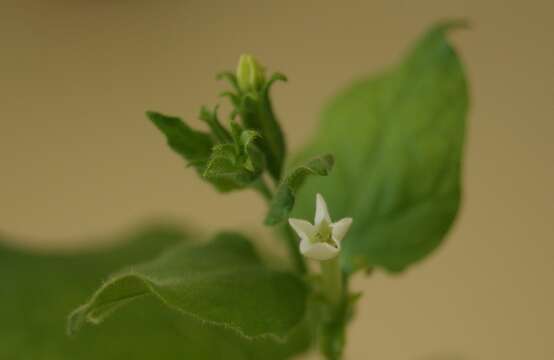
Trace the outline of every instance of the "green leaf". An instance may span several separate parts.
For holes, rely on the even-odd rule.
[[[160,113],[149,111],[147,115],[157,128],[166,136],[168,144],[174,151],[182,156],[188,163],[196,168],[201,173],[210,155],[213,144],[209,134],[194,130],[177,117],[167,116]]]
[[[254,131],[240,129],[236,123],[232,122],[232,132],[234,143],[218,144],[212,149],[212,153],[202,176],[217,184],[220,191],[229,191],[246,188],[259,178],[265,167],[265,159],[263,153],[255,146],[253,141],[260,136]]]
[[[305,165],[299,166],[290,172],[280,184],[270,205],[270,208],[265,220],[266,225],[275,225],[285,220],[292,210],[294,206],[296,193],[309,175],[327,176],[333,167],[334,160],[332,155],[325,155],[308,161]]]
[[[393,271],[401,271],[407,266],[425,257],[440,244],[450,228],[458,212],[461,191],[460,178],[468,98],[467,84],[460,59],[445,37],[446,32],[461,24],[450,22],[437,25],[424,35],[401,63],[385,73],[357,82],[339,94],[324,111],[320,129],[312,145],[303,153],[304,158],[325,150],[335,155],[336,165],[332,177],[312,179],[299,196],[295,217],[312,216],[315,192],[321,192],[327,200],[331,214],[335,219],[347,216],[354,218],[353,226],[344,241],[341,256],[345,270],[351,272],[359,268],[377,266]]]
[[[246,157],[245,163],[245,167],[252,172],[260,176],[266,166],[266,162],[264,154],[259,149],[255,144],[255,140],[261,137],[256,131],[250,130],[246,130],[242,132],[240,139],[240,143],[243,149],[242,150]]]
[[[227,129],[221,124],[217,115],[218,106],[216,106],[213,111],[209,111],[206,107],[201,107],[199,118],[206,123],[209,127],[212,133],[219,143],[227,143],[232,141],[231,135]]]
[[[252,180],[252,173],[251,173],[239,163],[238,157],[234,144],[222,144],[214,146],[212,153],[204,172],[203,177],[214,182],[219,184],[219,190],[225,192],[243,188],[249,184]]]
[[[64,324],[68,313],[110,273],[128,263],[141,262],[153,257],[163,249],[178,243],[188,237],[180,229],[167,225],[150,227],[115,240],[119,245],[109,249],[89,251],[73,254],[51,253],[45,254],[13,249],[3,245],[0,237],[0,320],[0,337],[2,341],[0,348],[0,359],[69,360],[119,360],[123,358],[138,360],[150,360],[154,359],[175,360],[189,359],[208,360],[224,358],[230,360],[263,359],[277,360],[286,358],[307,348],[311,344],[306,322],[296,328],[287,342],[277,342],[269,338],[248,340],[231,330],[199,321],[161,305],[152,295],[138,298],[115,313],[99,327],[87,327],[71,338],[67,337]]]
[[[146,296],[154,296],[170,308],[201,321],[233,330],[245,337],[250,338],[269,335],[283,340],[303,318],[305,312],[307,293],[306,285],[292,273],[271,270],[264,266],[249,241],[240,235],[232,233],[223,233],[207,244],[198,246],[182,245],[168,252],[151,262],[131,268],[113,276],[97,291],[87,303],[77,309],[69,318],[69,330],[73,332],[86,322],[98,323],[117,308],[139,298]]]
[[[212,131],[214,137],[219,143],[215,146],[209,134],[192,129],[179,118],[168,116],[153,112],[147,112],[148,118],[165,134],[170,147],[188,161],[189,165],[193,166],[202,177],[214,185],[218,191],[225,192],[244,188],[250,185],[261,173],[265,165],[263,155],[254,145],[249,143],[245,144],[240,143],[240,134],[234,147],[229,141],[234,141],[232,134],[227,131],[220,123],[216,113],[217,108],[212,112],[203,107],[199,117],[207,123]]]
[[[261,150],[264,155],[269,173],[275,181],[279,182],[286,154],[286,145],[284,136],[274,113],[269,92],[272,84],[278,81],[287,81],[286,77],[279,73],[273,74],[269,80],[263,82],[261,88],[249,88],[249,90],[241,89],[238,84],[236,75],[229,72],[219,74],[218,79],[227,79],[233,87],[235,92],[226,91],[221,95],[229,98],[234,108],[233,113],[233,117],[239,113],[245,129],[254,130],[262,136],[256,139],[256,146]]]
[[[271,176],[277,181],[281,178],[281,174],[286,155],[286,147],[285,138],[274,112],[269,92],[272,84],[277,80],[286,81],[286,76],[279,74],[274,74],[264,85],[261,91],[255,96],[248,94],[243,94],[242,101],[239,110],[242,120],[246,128],[257,130],[261,135],[261,139],[258,140],[258,145],[266,156],[268,170]]]
[[[233,72],[229,71],[224,71],[216,75],[216,79],[219,80],[227,80],[229,83],[233,88],[233,90],[238,91],[236,92],[240,91],[238,84],[238,81],[236,76]]]

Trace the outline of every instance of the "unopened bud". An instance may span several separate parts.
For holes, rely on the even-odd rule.
[[[241,91],[247,92],[256,91],[260,89],[263,85],[265,80],[265,70],[257,61],[252,55],[247,54],[243,54],[240,58],[236,73],[238,84]]]

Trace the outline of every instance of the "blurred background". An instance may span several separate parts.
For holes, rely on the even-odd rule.
[[[316,127],[319,111],[326,100],[356,77],[379,70],[398,61],[411,43],[431,24],[446,17],[468,17],[472,29],[454,33],[452,38],[464,61],[470,82],[472,102],[465,165],[465,199],[461,215],[445,244],[427,260],[399,277],[378,272],[368,279],[356,277],[353,287],[364,292],[357,317],[350,329],[347,359],[427,360],[488,359],[554,359],[554,267],[553,170],[554,58],[554,5],[549,1],[426,1],[250,1],[0,0],[0,54],[0,231],[13,236],[20,245],[47,248],[92,246],[75,240],[113,233],[151,218],[169,217],[204,232],[243,227],[262,234],[263,202],[252,191],[221,196],[195,176],[165,145],[162,137],[143,115],[147,108],[182,116],[196,126],[199,106],[215,104],[226,84],[215,82],[215,72],[234,68],[240,53],[251,52],[270,68],[287,74],[290,82],[276,85],[273,92],[276,109],[293,150],[301,148]]]

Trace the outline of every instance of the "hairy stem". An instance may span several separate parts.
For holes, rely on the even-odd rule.
[[[339,258],[338,256],[332,259],[320,262],[321,270],[322,281],[323,291],[324,295],[331,305],[335,306],[339,306],[341,304],[343,296],[342,274],[340,267]]]
[[[265,181],[260,177],[253,183],[252,187],[261,194],[263,198],[267,201],[268,205],[271,201],[273,196],[271,191]]]
[[[345,333],[349,315],[349,303],[345,296],[345,289],[347,285],[343,283],[343,278],[340,266],[339,256],[329,260],[320,262],[322,283],[322,291],[327,304],[323,306],[323,313],[320,331],[320,349],[326,360],[341,360],[346,340]]]

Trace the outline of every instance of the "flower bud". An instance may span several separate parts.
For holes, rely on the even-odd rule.
[[[252,55],[247,54],[243,54],[240,58],[236,73],[238,84],[241,91],[246,92],[254,92],[260,89],[263,85],[265,81],[265,70],[257,61]]]

